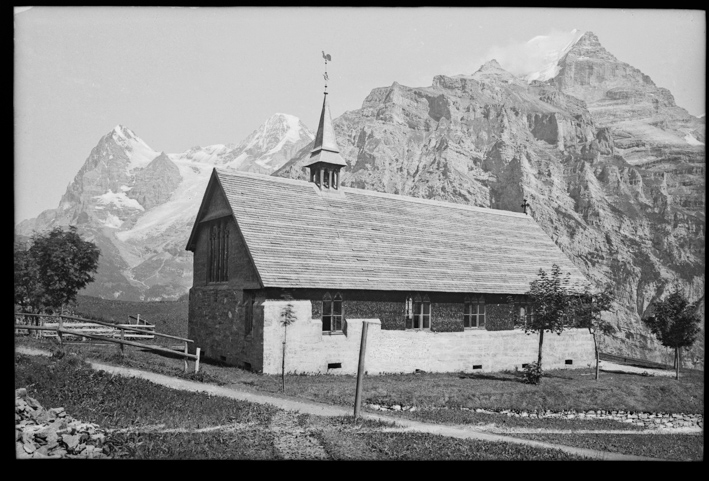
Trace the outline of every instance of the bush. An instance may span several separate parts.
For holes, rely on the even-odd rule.
[[[537,362],[533,362],[528,364],[524,367],[523,376],[524,383],[537,385],[540,381],[542,376],[542,368]]]

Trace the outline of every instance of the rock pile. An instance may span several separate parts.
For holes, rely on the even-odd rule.
[[[15,390],[16,458],[107,458],[102,449],[105,433],[99,429],[97,425],[79,421],[66,414],[63,407],[45,409],[33,398],[27,395],[25,388]]]
[[[509,417],[544,418],[579,419],[608,419],[643,426],[648,429],[694,427],[703,428],[703,414],[672,413],[654,413],[617,410],[595,410],[581,411],[571,410],[554,412],[549,410],[535,410],[531,411],[521,410],[503,410],[499,411],[461,407],[461,410],[490,414],[503,414]],[[392,405],[366,404],[365,406],[375,410],[388,411],[416,411],[417,407],[397,404]],[[426,408],[430,409],[446,409],[444,408]]]

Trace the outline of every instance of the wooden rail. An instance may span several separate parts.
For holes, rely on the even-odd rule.
[[[599,352],[599,356],[600,360],[604,360],[612,362],[618,362],[628,364],[632,364],[641,367],[663,369],[669,370],[674,368],[673,366],[669,365],[641,359],[621,356],[619,356],[601,352]]]
[[[15,317],[23,316],[40,318],[41,326],[15,324],[16,331],[21,330],[52,331],[56,332],[59,343],[63,343],[63,334],[85,338],[95,339],[119,344],[123,355],[125,345],[137,347],[155,351],[174,354],[184,358],[185,373],[188,369],[188,359],[193,359],[195,363],[195,373],[199,372],[200,348],[196,348],[196,354],[188,354],[188,343],[193,343],[193,340],[160,333],[123,324],[115,324],[72,316],[36,314],[32,313],[15,313]],[[178,340],[184,342],[184,352],[157,346],[131,341],[125,339],[125,331],[137,332],[142,334]],[[84,331],[76,331],[65,328],[64,319],[68,319],[76,321],[110,327],[120,331],[120,339],[98,335]],[[58,322],[48,326],[44,324],[44,318],[57,318]],[[134,319],[140,319],[132,316],[128,316]]]

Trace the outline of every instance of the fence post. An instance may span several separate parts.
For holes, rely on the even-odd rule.
[[[195,372],[196,373],[198,373],[199,370],[200,354],[201,349],[198,346],[196,349]]]
[[[362,327],[362,333],[357,376],[355,399],[354,414],[355,421],[359,417],[361,401],[362,379],[364,373],[365,363],[366,343],[368,326],[369,322],[363,322]]]
[[[125,354],[124,350],[125,346],[123,342],[124,340],[125,342],[125,330],[121,328],[120,330],[121,340],[122,341],[120,344],[121,356],[124,356]]]
[[[187,373],[188,369],[188,359],[186,356],[188,353],[188,344],[185,340],[184,347],[184,352],[185,356],[184,359],[184,372]]]
[[[137,316],[136,325],[140,325],[140,314],[137,314]]]
[[[63,317],[59,316],[57,333],[60,346],[63,346],[62,330],[63,328]]]

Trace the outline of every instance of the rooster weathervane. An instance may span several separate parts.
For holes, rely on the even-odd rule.
[[[322,51],[322,55],[325,60],[325,71],[323,76],[325,80],[325,94],[327,94],[327,83],[329,79],[327,72],[327,62],[332,60],[331,59],[331,55],[327,54],[326,55],[324,51]]]

